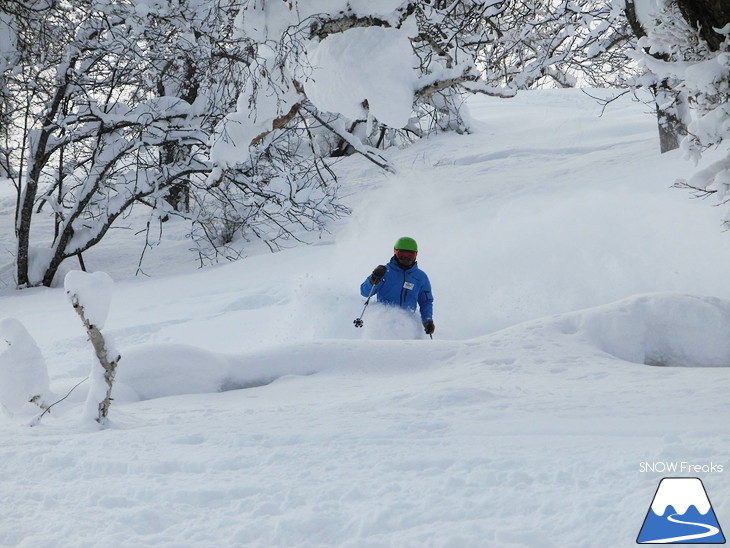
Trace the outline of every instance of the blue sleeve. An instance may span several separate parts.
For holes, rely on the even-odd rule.
[[[433,318],[433,297],[431,291],[431,286],[430,281],[424,272],[424,282],[419,292],[418,299],[420,314],[423,322]]]
[[[373,289],[373,285],[370,281],[370,277],[369,275],[361,285],[360,288],[361,295],[364,297],[368,297],[370,294],[372,287]],[[373,295],[377,293],[378,289],[377,289],[373,291]]]

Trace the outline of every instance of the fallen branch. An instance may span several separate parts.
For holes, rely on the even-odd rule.
[[[44,407],[44,411],[38,416],[33,419],[29,425],[31,427],[38,425],[45,414],[50,413],[50,410],[56,405],[67,399],[74,390],[84,382],[90,378],[86,377],[75,385],[69,391],[64,397],[49,405]]]

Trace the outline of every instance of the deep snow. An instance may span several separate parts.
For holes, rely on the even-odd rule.
[[[677,177],[689,177],[695,168],[674,152],[660,157],[651,109],[624,96],[605,111],[580,90],[531,91],[509,100],[473,98],[474,134],[441,135],[386,153],[399,172],[387,175],[360,157],[337,165],[352,216],[333,224],[331,234],[314,245],[252,256],[236,263],[197,271],[175,226],[145,258],[150,278],[132,278],[140,245],[124,230],[84,258],[89,268],[108,272],[116,281],[104,329],[122,355],[109,428],[100,430],[83,412],[87,381],[31,428],[36,412],[31,405],[0,418],[2,510],[0,546],[285,546],[632,547],[662,476],[701,476],[720,524],[730,523],[730,492],[724,480],[730,452],[727,422],[730,310],[730,236],[720,231],[721,211],[669,187]],[[2,292],[0,314],[22,322],[46,361],[54,402],[89,374],[94,360],[82,327],[60,288]],[[436,337],[411,339],[409,318],[370,305],[360,331],[351,322],[363,309],[357,286],[373,267],[388,260],[396,237],[410,235],[419,241],[419,262],[434,286]],[[0,350],[3,381],[17,362],[6,343]],[[2,222],[11,233],[13,200],[8,192],[2,199]],[[0,322],[0,339],[19,332],[17,321]],[[655,462],[679,466],[672,475]]]

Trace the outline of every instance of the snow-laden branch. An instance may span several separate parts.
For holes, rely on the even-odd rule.
[[[315,16],[309,28],[310,38],[324,39],[331,35],[344,32],[356,28],[384,27],[393,28],[398,28],[414,13],[419,3],[415,1],[405,2],[387,15],[375,14],[361,15],[350,10],[338,13],[335,17]]]
[[[359,154],[382,169],[391,173],[396,173],[395,168],[375,149],[364,144],[357,138],[347,131],[344,122],[341,118],[332,123],[327,122],[318,114],[314,108],[305,106],[304,109],[316,120],[330,131],[344,140]]]

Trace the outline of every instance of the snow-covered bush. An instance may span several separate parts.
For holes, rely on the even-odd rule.
[[[49,381],[46,363],[41,352],[33,338],[22,323],[14,318],[2,318],[0,322],[0,407],[8,413],[12,414],[17,412],[28,403],[33,403],[42,408],[48,405],[50,394]]]

